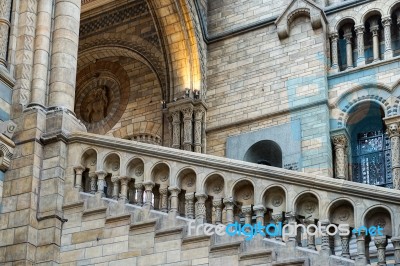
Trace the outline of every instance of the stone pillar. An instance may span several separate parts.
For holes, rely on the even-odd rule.
[[[196,195],[197,201],[195,205],[195,211],[196,221],[199,223],[205,223],[206,221],[206,213],[205,202],[207,198],[207,195],[203,194],[198,194]]]
[[[400,142],[399,123],[396,121],[400,118],[396,116],[397,117],[392,117],[384,120],[387,126],[387,131],[389,135],[390,139],[391,147],[391,156],[392,172],[393,188],[399,190],[400,188]]]
[[[256,221],[257,225],[258,223],[262,225],[264,225],[264,215],[266,210],[264,206],[260,205],[258,206],[254,206],[253,208],[256,215]]]
[[[400,266],[400,237],[392,237],[391,240],[392,243],[394,248],[394,254],[395,266]]]
[[[353,36],[352,29],[351,27],[346,27],[344,30],[344,37],[346,41],[346,55],[347,69],[351,69],[354,67],[353,64],[353,57],[352,44],[352,40]]]
[[[143,204],[143,189],[144,187],[142,183],[138,183],[134,185],[134,186],[136,190],[136,198],[137,196],[136,204],[140,206],[144,205]]]
[[[75,167],[74,168],[76,174],[75,177],[75,189],[76,187],[79,191],[83,191],[82,180],[82,174],[85,169],[83,166],[79,165]]]
[[[245,205],[247,206],[242,206],[241,209],[242,212],[245,216],[245,224],[251,224],[252,220],[252,206],[250,205]]]
[[[337,71],[339,66],[338,63],[338,43],[339,37],[338,33],[334,33],[330,35],[331,39],[331,44],[332,60],[332,64],[331,69],[335,71]]]
[[[177,213],[178,213],[178,207],[179,203],[178,198],[178,194],[180,193],[180,189],[177,187],[168,188],[169,192],[170,190],[171,196],[171,203],[170,212]]]
[[[365,57],[364,52],[365,54],[364,41],[364,32],[365,28],[364,25],[357,25],[356,27],[355,25],[355,30],[357,37],[357,49],[358,53],[357,62],[357,66],[360,66],[365,65]]]
[[[322,222],[321,220],[321,226],[325,228],[322,228],[321,230],[322,234],[321,239],[321,251],[326,255],[330,255],[332,254],[330,246],[330,239],[328,234],[327,233],[326,226],[327,226],[331,223],[327,220],[323,220]]]
[[[91,172],[89,173],[90,183],[90,192],[91,194],[95,194],[97,191],[97,176],[95,172]]]
[[[222,199],[216,199],[212,201],[213,205],[214,209],[215,207],[215,224],[217,224],[217,225],[222,223]]]
[[[168,212],[168,188],[166,187],[164,187],[159,189],[159,192],[161,196],[161,208],[160,208],[162,212]]]
[[[279,223],[282,222],[283,217],[282,213],[277,213],[279,214],[274,214],[272,215],[272,219],[277,227],[278,225],[279,227]],[[275,239],[278,241],[282,241],[282,237],[281,235],[279,236],[275,236]]]
[[[185,217],[189,219],[193,219],[195,218],[194,205],[195,194],[193,192],[191,193],[186,193],[185,196]]]
[[[377,20],[372,20],[370,25],[370,32],[372,33],[373,37],[373,62],[376,62],[380,60],[379,55],[379,39],[378,35],[379,31],[379,25]]]
[[[176,110],[172,112],[172,148],[180,149],[180,134],[181,128],[180,111],[178,110]]]
[[[335,154],[335,175],[337,179],[347,179],[348,175],[346,172],[347,166],[346,168],[347,161],[345,160],[347,141],[348,143],[347,136],[344,134],[340,134],[332,136],[334,146]]]
[[[46,94],[48,82],[49,53],[51,44],[52,18],[54,0],[38,0],[37,14],[36,35],[35,41],[32,76],[32,86],[31,103],[38,104],[42,106],[46,106]]]
[[[297,239],[298,240],[297,236],[298,234],[297,230],[295,233],[294,231],[294,235],[289,235],[288,244],[292,246],[292,247],[298,245]],[[285,217],[289,225],[290,224],[296,224],[296,217],[294,213],[286,213]]]
[[[345,258],[349,258],[350,260],[350,252],[349,243],[350,241],[351,233],[350,231],[349,235],[342,235],[340,236],[341,242],[342,252],[341,256]]]
[[[145,199],[144,206],[150,208],[152,208],[152,190],[154,186],[154,183],[150,181],[143,183],[145,190]]]
[[[104,192],[105,182],[105,178],[107,174],[107,172],[100,170],[101,171],[96,171],[97,179],[98,177],[97,184],[97,194],[100,194],[102,198],[106,196]]]
[[[183,142],[184,150],[188,151],[192,151],[193,135],[193,107],[194,106],[190,105],[182,108],[183,120],[183,128],[184,140]]]
[[[226,212],[226,220],[227,224],[234,223],[234,204],[233,200],[228,198],[223,200],[225,206]]]
[[[0,66],[6,68],[7,68],[7,60],[6,55],[7,57],[8,44],[9,36],[10,22],[11,4],[12,0],[1,0],[2,4],[0,4]]]
[[[310,234],[307,234],[307,248],[312,250],[316,250],[315,241],[315,236]],[[315,225],[315,223],[313,219],[306,219],[304,222],[306,228],[310,225]],[[315,233],[316,229],[315,227],[311,226],[309,228],[310,233]]]
[[[55,0],[54,28],[51,58],[51,68],[49,98],[49,106],[64,107],[70,111],[74,111],[76,73],[79,35],[81,1],[73,0]]]
[[[121,185],[121,192],[119,196],[119,198],[120,200],[125,202],[126,204],[128,201],[128,184],[130,180],[130,178],[126,176],[122,176],[119,178]]]
[[[119,177],[117,176],[112,176],[111,181],[113,185],[112,195],[112,199],[117,200],[118,200],[119,192],[120,188],[119,187]]]
[[[357,251],[357,255],[355,259],[356,263],[357,266],[363,266],[367,264],[366,251],[366,232],[362,230],[356,235]]]
[[[194,110],[194,151],[198,153],[201,153],[202,151],[202,124],[203,118],[205,111],[203,107],[196,107]]]
[[[384,58],[387,59],[389,59],[393,57],[392,43],[391,32],[391,27],[392,21],[390,16],[388,16],[382,18],[382,24],[384,28],[385,46]]]
[[[380,236],[374,238],[375,246],[377,247],[378,263],[377,265],[386,265],[386,257],[385,252],[387,244],[388,244],[386,236]]]

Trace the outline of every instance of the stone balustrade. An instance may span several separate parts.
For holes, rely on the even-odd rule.
[[[85,133],[72,133],[68,139],[68,168],[66,178],[66,192],[64,203],[73,202],[72,195],[77,192],[83,191],[116,200],[182,216],[202,223],[225,224],[237,221],[241,223],[300,223],[306,226],[312,224],[348,224],[350,229],[365,226],[382,226],[383,237],[369,237],[364,231],[334,238],[317,234],[314,238],[299,232],[297,237],[287,238],[276,237],[275,240],[289,242],[296,246],[300,245],[304,248],[353,259],[357,265],[364,265],[369,259],[369,241],[373,241],[374,254],[382,265],[386,261],[385,250],[391,249],[398,264],[400,256],[399,224],[400,218],[400,192],[396,190],[356,183],[341,179],[336,179],[218,157],[115,138]]]

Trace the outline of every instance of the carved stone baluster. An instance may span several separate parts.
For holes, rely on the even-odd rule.
[[[234,223],[234,203],[232,199],[231,199],[228,198],[223,200],[225,206],[226,212],[226,220],[227,224]]]
[[[180,189],[176,187],[171,187],[168,189],[171,193],[171,203],[170,212],[177,214],[178,212],[178,204],[179,206],[178,197],[179,192],[180,194]]]
[[[341,135],[336,135],[332,136],[334,146],[335,154],[335,170],[336,178],[339,179],[347,179],[346,166],[347,163],[345,159],[346,147],[348,142],[347,138],[345,134],[339,134]]]
[[[348,235],[342,235],[340,236],[341,242],[342,252],[341,256],[345,258],[350,258],[350,253],[349,244],[351,235],[351,231]]]
[[[196,107],[194,111],[194,151],[198,153],[201,153],[202,151],[202,122],[205,111],[203,107]]]
[[[159,192],[161,196],[161,211],[164,212],[168,212],[168,188],[166,187],[164,187],[159,189]]]
[[[279,227],[279,223],[282,222],[283,217],[282,213],[277,213],[279,214],[274,214],[272,215],[272,219],[277,227]],[[282,236],[280,235],[276,235],[275,238],[278,241],[282,241]]]
[[[297,236],[298,232],[294,232],[294,234],[290,235],[289,234],[288,245],[293,246],[297,246],[298,244],[297,239],[298,241]],[[294,226],[296,223],[296,215],[293,213],[287,213],[285,216],[285,217],[288,222],[288,224]]]
[[[95,194],[97,190],[97,176],[95,172],[91,172],[89,173],[90,183],[90,192],[91,194]]]
[[[144,183],[143,184],[145,188],[145,199],[144,206],[148,208],[152,208],[152,190],[154,186],[154,183],[150,181]]]
[[[97,183],[97,194],[100,194],[101,197],[105,197],[106,196],[104,192],[105,184],[105,178],[108,173],[104,171],[100,170],[101,171],[96,171],[97,177],[98,178]]]
[[[315,235],[307,234],[307,248],[312,250],[316,250],[315,241]],[[309,225],[315,225],[315,221],[312,219],[307,219],[304,221],[305,227],[310,229],[308,231],[313,234],[315,233],[316,229],[316,227]]]
[[[387,127],[387,131],[389,135],[391,144],[391,156],[392,172],[393,188],[399,190],[400,188],[400,140],[399,127],[399,123],[395,122],[390,122],[390,117],[389,120],[386,120]]]
[[[176,110],[172,112],[172,130],[173,134],[172,135],[172,148],[180,149],[180,138],[181,124],[180,111],[178,110]]]
[[[7,54],[8,44],[9,34],[10,22],[10,18],[11,0],[1,0],[0,9],[0,68],[1,66],[6,68],[7,64],[6,65],[7,60],[6,56]]]
[[[144,187],[142,183],[138,183],[134,185],[134,186],[136,190],[136,198],[137,196],[136,204],[140,206],[144,205],[143,204],[143,189]]]
[[[331,255],[332,253],[331,248],[329,235],[327,233],[326,226],[327,226],[331,223],[327,220],[323,220],[325,221],[321,221],[321,230],[322,234],[321,239],[321,251],[327,255]]]
[[[85,169],[83,166],[79,165],[75,167],[74,166],[75,174],[75,189],[76,187],[79,191],[83,191],[82,180],[82,174]]]
[[[384,28],[385,46],[385,50],[384,57],[385,59],[389,59],[393,57],[392,43],[391,32],[391,27],[392,21],[390,16],[388,16],[382,18],[382,24]]]
[[[378,260],[378,264],[376,265],[386,265],[386,257],[385,252],[387,244],[388,244],[386,236],[380,236],[374,238],[375,245],[377,248]]]
[[[264,218],[265,212],[266,210],[264,206],[254,206],[253,208],[256,215],[256,223],[259,224],[264,225]]]
[[[184,146],[184,150],[188,151],[192,151],[193,135],[192,124],[193,126],[193,106],[187,106],[182,109],[184,128],[183,126],[184,134],[184,140],[183,144]]]
[[[348,27],[344,28],[344,37],[346,41],[346,53],[347,65],[347,69],[351,69],[354,67],[353,64],[353,57],[352,44],[352,40],[353,36],[352,29],[351,27]]]
[[[395,265],[398,266],[400,265],[400,237],[392,237],[391,240],[392,243],[394,248],[394,253]]]
[[[199,223],[205,223],[206,221],[206,213],[205,202],[207,198],[207,195],[203,194],[196,194],[197,201],[195,205],[195,209],[196,221]]]
[[[365,65],[365,57],[364,52],[365,54],[364,41],[364,35],[365,27],[362,25],[357,25],[356,27],[355,25],[355,30],[357,37],[357,47],[358,55],[357,62],[357,66],[360,66]]]
[[[376,19],[371,21],[370,32],[372,33],[373,37],[373,62],[376,62],[380,60],[379,55],[379,35],[378,37],[379,29],[379,25],[377,20]]]
[[[120,188],[119,190],[119,176],[112,176],[111,181],[113,185],[112,195],[112,199],[114,200],[118,200],[119,192]]]
[[[194,207],[194,202],[195,196],[193,192],[191,193],[186,193],[185,196],[185,217],[189,219],[193,219],[195,218]]]
[[[330,35],[331,39],[332,58],[332,64],[331,68],[333,71],[337,71],[338,69],[338,43],[339,37],[338,33],[334,33]]]
[[[221,224],[222,222],[222,199],[216,199],[212,201],[215,212],[215,224]]]
[[[252,206],[250,205],[245,205],[247,206],[242,206],[241,210],[245,217],[245,224],[251,224],[252,220]]]
[[[122,176],[118,179],[120,179],[121,187],[121,191],[119,197],[120,200],[125,202],[126,204],[128,201],[128,184],[130,180],[130,178],[126,176]]]
[[[362,230],[356,235],[357,251],[357,257],[355,258],[356,264],[358,266],[362,266],[367,265],[366,250],[366,232]]]

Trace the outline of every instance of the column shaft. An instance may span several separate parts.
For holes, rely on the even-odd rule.
[[[364,52],[365,54],[364,41],[364,33],[365,27],[362,25],[358,25],[360,26],[356,26],[355,29],[357,36],[357,49],[358,53],[357,62],[357,66],[360,66],[365,65],[365,57]]]
[[[184,128],[183,126],[184,134],[184,150],[188,151],[192,151],[193,133],[193,126],[192,122],[193,116],[193,106],[187,106],[182,109],[183,118]]]
[[[180,131],[181,131],[180,127],[181,123],[180,118],[180,111],[173,111],[172,114],[172,148],[180,149]]]
[[[233,214],[234,205],[233,201],[229,199],[224,199],[224,203],[226,211],[226,219],[227,224],[233,223],[234,221],[234,212]]]
[[[0,0],[4,3],[0,5],[0,66],[7,67],[7,60],[6,55],[7,57],[8,43],[9,38],[10,20],[11,4],[12,0]]]
[[[166,186],[165,188],[161,188],[160,187],[159,192],[161,196],[161,208],[160,208],[162,212],[168,212],[168,189]]]
[[[347,142],[347,137],[343,134],[339,134],[341,135],[336,135],[332,137],[333,139],[334,148],[335,152],[335,170],[336,178],[339,179],[347,179],[347,175],[346,171],[347,167],[346,168],[347,161],[345,160],[346,156],[345,157]]]
[[[391,152],[392,172],[393,188],[399,190],[400,188],[400,143],[399,124],[397,123],[392,123],[388,125],[388,131],[390,139],[391,145]]]
[[[97,183],[97,193],[101,195],[101,197],[105,197],[106,196],[104,192],[105,182],[105,178],[107,174],[107,172],[103,171],[97,171],[96,174],[98,178]]]
[[[169,188],[169,190],[171,193],[171,203],[170,212],[177,213],[178,213],[178,207],[179,203],[178,199],[178,195],[181,189],[174,187],[173,188]]]
[[[143,204],[143,184],[139,183],[137,184],[135,184],[136,194],[137,199],[136,202],[137,205],[142,206]]]
[[[130,178],[126,176],[122,176],[124,177],[120,177],[121,189],[120,196],[120,200],[123,200],[124,202],[128,202],[128,186],[129,180]]]
[[[118,200],[119,194],[119,189],[120,191],[119,184],[119,177],[117,176],[113,176],[111,180],[113,185],[112,196],[112,197],[114,200]]]
[[[199,223],[205,223],[206,221],[206,213],[205,202],[207,198],[207,195],[203,194],[198,194],[200,195],[196,195],[197,201],[195,205],[195,209],[196,221]]]
[[[95,194],[97,190],[97,176],[95,172],[91,172],[89,173],[90,183],[90,192],[91,194]]]
[[[376,20],[372,20],[371,23],[370,30],[373,36],[373,62],[375,62],[379,61],[379,36],[378,38],[379,27],[378,23]]]
[[[74,169],[76,174],[75,179],[75,189],[76,187],[79,191],[83,191],[82,180],[82,174],[85,169],[83,166],[78,166],[74,167]]]
[[[385,59],[389,59],[393,57],[392,43],[391,32],[391,16],[382,18],[382,24],[384,28],[385,47],[385,51],[384,55]]]
[[[194,151],[198,153],[201,153],[202,151],[202,122],[204,114],[204,109],[202,108],[196,108],[194,111]]]
[[[154,183],[152,182],[147,182],[143,184],[145,188],[145,199],[144,206],[152,208],[152,190],[154,186]]]
[[[186,193],[185,196],[185,217],[189,219],[194,219],[195,215],[194,214],[194,197],[195,199],[194,193]]]
[[[222,200],[220,199],[215,199],[217,200],[213,200],[213,206],[215,210],[215,224],[221,224],[222,222]]]
[[[333,70],[337,70],[338,68],[338,41],[339,37],[337,33],[335,33],[331,35],[331,41],[332,59],[332,64],[331,69]]]
[[[346,28],[345,30],[344,37],[346,41],[346,55],[347,69],[352,69],[353,67],[353,59],[352,42],[352,37],[353,37],[351,28]]]

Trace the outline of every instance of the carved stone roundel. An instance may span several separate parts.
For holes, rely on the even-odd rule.
[[[160,178],[161,181],[164,182],[168,180],[168,175],[162,175]]]
[[[144,172],[144,170],[143,166],[139,166],[137,167],[136,167],[135,171],[135,175],[138,177],[142,176]]]
[[[283,201],[283,200],[282,196],[276,195],[278,196],[273,197],[272,201],[272,205],[275,207],[278,207],[282,205]]]
[[[384,218],[377,218],[374,223],[376,225],[374,226],[379,226],[383,228],[386,226],[386,222]]]
[[[349,210],[344,210],[344,211],[338,214],[338,219],[341,221],[347,221],[349,219],[350,215],[350,214]]]
[[[305,203],[304,204],[304,211],[309,214],[315,213],[314,212],[316,208],[316,207],[315,203],[311,202],[307,202]]]
[[[92,159],[90,162],[91,167],[92,166],[96,165],[97,162],[96,159]]]
[[[194,178],[188,178],[186,185],[188,187],[192,187],[194,184]]]
[[[113,171],[115,171],[119,170],[119,162],[112,162],[111,167]]]
[[[242,195],[243,200],[249,200],[252,196],[252,191],[250,190],[245,190]]]
[[[213,192],[217,194],[221,193],[222,191],[222,187],[219,183],[218,185],[215,185],[213,189]]]

